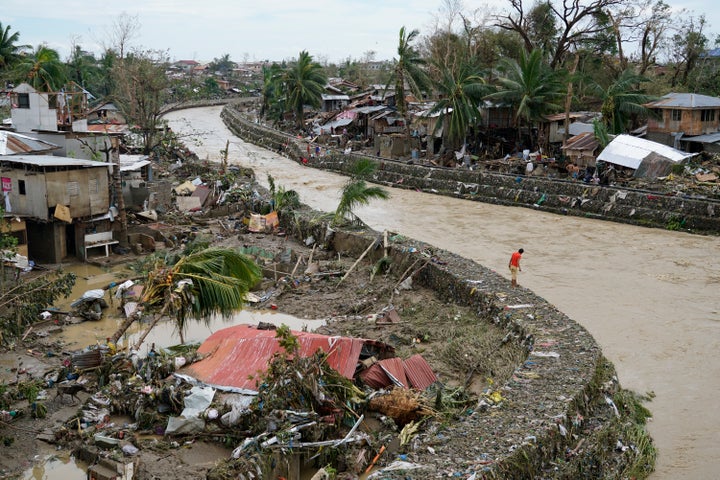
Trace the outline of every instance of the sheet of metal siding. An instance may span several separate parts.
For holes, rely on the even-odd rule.
[[[256,390],[256,380],[249,378],[265,371],[274,353],[282,351],[275,337],[275,330],[260,330],[248,325],[240,325],[215,332],[198,348],[198,353],[209,356],[187,367],[182,372],[208,383]],[[365,340],[342,337],[332,337],[304,332],[293,331],[300,345],[299,356],[310,356],[319,349],[328,352],[328,365],[347,378],[352,378]]]
[[[368,386],[374,389],[381,389],[390,386],[392,382],[378,364],[375,364],[366,370],[362,371],[359,375],[362,381]]]
[[[388,372],[396,379],[401,383],[404,388],[408,388],[409,386],[408,380],[406,376],[404,367],[403,362],[400,358],[395,357],[379,361],[379,366]]]
[[[385,371],[386,370],[394,377],[403,384],[405,388],[409,387],[409,383],[405,373],[404,365],[400,358],[395,357],[379,361],[366,370],[361,373],[360,377],[367,386],[377,389],[388,387],[394,384]]]
[[[432,369],[425,359],[420,354],[416,354],[404,361],[404,367],[405,373],[410,384],[410,386],[419,390],[424,390],[438,380]]]

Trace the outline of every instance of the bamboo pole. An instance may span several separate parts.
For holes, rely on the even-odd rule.
[[[350,268],[338,283],[336,287],[340,285],[356,267],[360,262],[370,251],[375,245],[377,243],[373,240],[370,245],[368,247],[363,253]]]

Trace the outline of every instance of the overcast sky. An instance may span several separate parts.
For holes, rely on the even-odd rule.
[[[310,0],[305,2],[294,0],[129,0],[90,2],[77,0],[0,0],[0,20],[4,28],[10,24],[11,31],[20,33],[20,43],[35,46],[44,43],[55,49],[66,59],[73,43],[95,53],[102,52],[101,46],[110,44],[108,34],[118,14],[137,16],[139,27],[131,45],[144,48],[168,51],[171,60],[195,60],[205,63],[228,53],[233,61],[295,59],[301,50],[307,50],[316,60],[338,62],[348,58],[361,60],[367,51],[375,51],[377,61],[395,57],[400,27],[420,30],[421,35],[432,31],[444,3],[440,0]],[[709,24],[708,35],[713,42],[720,27],[720,8],[709,8],[710,0],[664,0],[675,9],[685,8],[697,15],[705,14]],[[508,4],[507,0],[463,1],[467,10],[479,9],[485,13],[499,12]]]

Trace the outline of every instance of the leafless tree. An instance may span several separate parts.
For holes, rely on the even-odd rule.
[[[108,38],[108,44],[104,44],[105,50],[114,50],[117,54],[120,60],[124,59],[131,46],[131,42],[138,36],[141,26],[138,15],[133,15],[123,12],[115,20],[110,28]]]
[[[622,4],[623,0],[593,0],[589,2],[580,0],[563,0],[559,1],[547,0],[547,3],[535,4],[530,10],[526,10],[524,0],[509,0],[511,11],[507,15],[499,16],[497,26],[503,29],[516,32],[523,40],[526,49],[529,53],[535,48],[541,47],[531,35],[531,14],[534,8],[547,5],[554,15],[558,29],[552,52],[549,52],[550,66],[555,69],[565,60],[573,45],[579,44],[581,40],[603,31],[605,27],[596,21],[596,17],[606,13],[612,7]]]
[[[618,50],[618,72],[624,71],[631,60],[637,65],[639,75],[644,75],[655,62],[664,41],[668,40],[668,36],[673,22],[670,7],[662,0],[637,0],[628,2],[614,11],[609,11],[608,14]],[[626,49],[631,49],[636,44],[636,49],[630,50],[626,53]]]

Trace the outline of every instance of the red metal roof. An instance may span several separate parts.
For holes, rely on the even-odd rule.
[[[218,331],[206,339],[198,349],[198,353],[209,356],[184,368],[181,372],[209,384],[236,387],[256,391],[256,381],[254,377],[266,370],[274,353],[283,351],[275,337],[276,330],[261,330],[251,325],[238,325]],[[328,353],[327,364],[347,378],[353,378],[362,351],[364,346],[373,346],[382,350],[387,350],[392,348],[374,340],[321,335],[307,332],[293,331],[299,342],[299,355],[303,357],[310,356],[320,349]]]
[[[384,388],[394,384],[387,374],[388,372],[406,388],[409,386],[406,376],[402,360],[399,358],[395,357],[379,361],[374,364],[368,369],[360,373],[360,377],[365,384],[376,389]]]
[[[404,364],[405,373],[411,386],[419,390],[424,390],[438,380],[436,376],[427,362],[420,354],[416,354],[405,360],[403,364]]]

